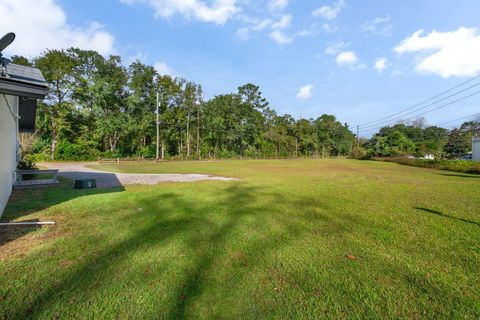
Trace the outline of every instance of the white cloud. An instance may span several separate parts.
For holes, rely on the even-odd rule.
[[[325,54],[330,55],[335,55],[337,54],[345,48],[349,46],[350,45],[349,43],[341,42],[330,42],[332,43],[328,43],[326,48],[325,50]]]
[[[241,27],[243,28],[237,29],[236,34],[236,38],[239,40],[248,40],[252,37],[251,36],[250,28],[246,27]]]
[[[128,56],[124,59],[123,60],[125,66],[128,66],[133,63],[137,61],[144,62],[148,60],[148,53],[138,52],[136,53]]]
[[[261,31],[265,29],[271,25],[272,24],[272,20],[270,19],[263,19],[265,20],[261,20],[254,24],[254,26],[252,28],[253,31]]]
[[[343,51],[338,54],[336,60],[337,64],[342,65],[353,65],[357,63],[358,63],[358,58],[354,51]]]
[[[360,63],[360,61],[358,57],[354,51],[342,51],[337,55],[336,59],[336,63],[340,66],[346,66],[351,68],[352,69],[362,69],[366,67],[364,64]]]
[[[391,76],[392,78],[397,77],[402,75],[404,73],[400,70],[397,69],[395,70],[391,73]]]
[[[279,30],[275,30],[271,32],[270,33],[269,35],[272,40],[279,44],[287,44],[292,43],[294,39],[286,34]]]
[[[0,30],[6,33],[10,31],[15,33],[17,37],[15,42],[11,44],[5,52],[12,55],[15,54],[27,56],[35,56],[47,49],[60,49],[72,47],[78,47],[82,49],[86,49],[95,50],[104,55],[115,52],[114,45],[115,39],[113,35],[104,30],[103,26],[96,22],[91,22],[87,27],[76,27],[67,23],[67,17],[65,13],[57,3],[53,0],[38,0],[34,1],[26,0],[17,0],[13,1],[5,0],[0,0]]]
[[[313,36],[318,36],[316,35],[320,34],[320,30],[315,22],[307,29],[305,29],[301,30],[296,33],[296,36],[302,37]]]
[[[165,62],[158,62],[154,64],[154,66],[155,70],[161,75],[168,75],[172,77],[176,77],[177,76],[177,72]]]
[[[266,29],[270,29],[269,35],[270,39],[279,44],[288,44],[294,42],[294,37],[286,34],[285,31],[287,29],[291,26],[292,16],[293,15],[287,14],[282,16],[276,21],[271,19],[267,19],[259,20],[245,16],[242,16],[241,19],[244,23],[250,24],[250,26],[243,27],[237,30],[236,34],[236,38],[240,40],[246,40],[250,39],[253,33],[264,31]]]
[[[460,27],[459,29],[449,32],[440,32],[434,31],[422,37],[424,30],[419,30],[404,40],[394,48],[394,51],[400,54],[409,53],[417,53],[416,72],[425,73],[437,74],[444,78],[452,76],[471,76],[480,72],[480,35],[476,28],[470,28]]]
[[[393,27],[390,23],[391,21],[391,17],[387,15],[387,16],[382,17],[378,17],[372,20],[366,21],[361,27],[362,31],[365,32],[369,32],[373,34],[388,36],[391,36]]]
[[[320,26],[316,23],[315,22],[310,25],[310,27],[299,31],[295,35],[301,37],[312,36],[316,36],[322,33],[329,34],[337,32],[339,28],[333,25],[326,23]]]
[[[206,4],[205,1],[197,0],[120,0],[121,2],[132,5],[139,3],[143,4],[145,3],[152,7],[155,11],[155,16],[163,18],[171,18],[172,16],[179,15],[185,18],[197,20],[203,22],[213,23],[221,25],[225,24],[229,19],[242,10],[236,4],[238,0],[216,0],[210,5]]]
[[[322,29],[324,32],[329,34],[337,32],[340,29],[336,26],[332,25],[328,23],[326,23],[322,25]]]
[[[345,1],[343,0],[339,0],[332,5],[334,6],[323,6],[313,11],[312,14],[315,17],[320,17],[328,20],[332,20],[335,19],[340,12],[346,5]]]
[[[274,23],[272,19],[264,19],[260,20],[243,15],[237,17],[244,23],[248,24],[248,26],[242,27],[236,30],[236,38],[239,40],[248,40],[252,37],[252,33],[259,32],[271,27],[273,23]]]
[[[291,15],[283,15],[277,23],[272,24],[272,29],[285,29],[289,27],[291,23],[292,17]]]
[[[387,59],[385,58],[377,58],[375,62],[374,67],[379,73],[381,73],[386,69],[387,65]]]
[[[268,6],[269,10],[274,11],[279,11],[284,9],[288,6],[289,2],[289,0],[271,0],[268,2]]]
[[[297,94],[297,98],[300,99],[304,99],[302,100],[308,99],[312,97],[313,93],[314,86],[310,84],[309,84],[300,88],[298,93]]]

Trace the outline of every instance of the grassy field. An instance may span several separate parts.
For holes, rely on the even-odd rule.
[[[150,319],[261,319],[276,318],[318,319],[395,318],[480,319],[480,176],[409,167],[391,163],[348,160],[280,160],[275,161],[242,161],[107,165],[100,168],[124,172],[167,173],[206,173],[240,178],[240,181],[181,183],[168,183],[155,186],[133,186],[110,190],[73,190],[70,182],[64,181],[60,187],[15,192],[2,220],[55,220],[57,225],[40,229],[1,229],[0,266],[0,319],[52,318],[107,319]]]

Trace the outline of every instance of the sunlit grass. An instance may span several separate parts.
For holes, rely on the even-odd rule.
[[[241,161],[108,165],[101,165],[102,169],[123,172],[168,173],[206,173],[240,178],[240,181],[181,183],[168,183],[155,186],[129,186],[124,189],[102,190],[74,190],[66,180],[59,188],[16,192],[2,220],[56,220],[57,226],[14,233],[0,247],[0,318],[13,319],[38,318],[160,318],[164,319],[193,318],[210,319],[321,318],[480,318],[480,177],[385,163],[347,160],[279,160],[275,161]]]

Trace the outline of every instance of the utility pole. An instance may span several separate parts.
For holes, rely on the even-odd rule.
[[[187,131],[186,135],[187,151],[187,160],[190,156],[190,112],[191,112],[189,108],[187,115]]]
[[[298,158],[298,137],[296,137],[295,142],[295,158]]]
[[[160,139],[159,128],[160,121],[159,123],[159,109],[160,103],[159,92],[157,88],[156,95],[156,159],[158,162],[159,158],[159,143]]]
[[[200,109],[201,105],[199,102],[197,105],[197,119],[196,138],[196,148],[197,156],[199,160],[201,159],[200,146]]]
[[[356,138],[357,142],[357,147],[359,147],[359,125],[357,125],[357,134]]]

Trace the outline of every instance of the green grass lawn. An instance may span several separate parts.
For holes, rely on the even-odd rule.
[[[107,319],[180,319],[184,318],[203,319],[314,319],[397,318],[480,319],[480,176],[417,168],[388,163],[350,160],[278,160],[274,161],[241,161],[106,165],[100,168],[122,172],[169,173],[206,173],[240,178],[239,181],[211,181],[191,183],[167,183],[154,186],[128,186],[124,189],[102,190],[73,190],[71,182],[63,181],[59,187],[15,192],[2,220],[55,220],[56,226],[38,229],[0,230],[4,233],[0,250],[0,319],[52,318]]]

